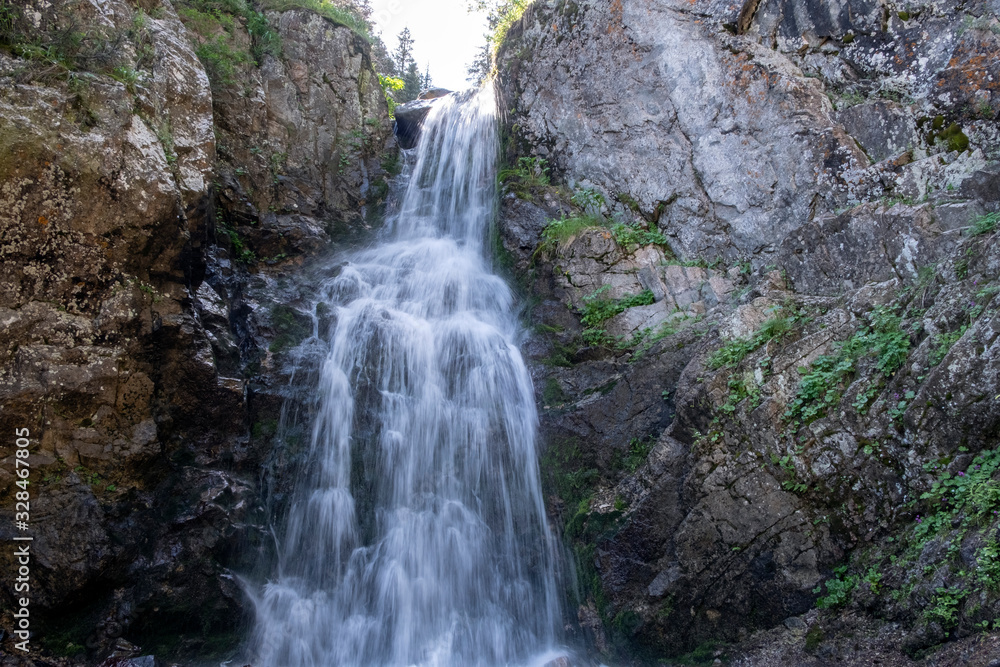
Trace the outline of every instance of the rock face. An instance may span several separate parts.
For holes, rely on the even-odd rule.
[[[349,29],[306,10],[209,16],[184,2],[23,2],[5,9],[0,55],[0,356],[0,426],[31,430],[32,627],[47,650],[96,664],[126,637],[159,654],[214,656],[234,648],[247,602],[233,574],[250,570],[243,558],[262,535],[260,470],[268,459],[278,415],[284,350],[301,338],[304,315],[295,311],[294,289],[283,284],[282,269],[329,245],[332,237],[361,231],[386,190],[390,120],[365,41]],[[14,449],[4,448],[0,477],[3,540],[14,535]],[[280,40],[280,48],[259,50],[261,24]],[[3,551],[0,566],[15,568],[11,549]],[[3,591],[6,624],[14,592]]]
[[[971,153],[943,155],[955,171],[973,172],[983,161],[982,142],[993,141],[995,66],[988,64],[996,36],[988,29],[996,21],[982,3],[963,13],[947,5],[915,15],[907,24],[892,16],[884,27],[879,3],[844,10],[833,19],[817,19],[831,10],[794,2],[768,3],[742,37],[728,32],[738,17],[730,6],[718,2],[696,11],[684,4],[665,1],[598,6],[587,3],[535,3],[509,39],[499,67],[516,150],[546,159],[568,184],[597,188],[622,211],[633,209],[665,232],[681,256],[759,257],[761,265],[790,231],[828,211],[897,190],[913,177],[920,198],[919,173],[934,161],[928,155],[959,144],[939,135],[927,144],[919,140],[916,121],[922,120],[924,140],[936,115],[955,123],[954,137],[983,133]],[[921,100],[921,109],[906,108],[898,100]],[[916,35],[929,28],[938,38],[917,40]],[[898,175],[901,161],[914,163]]]
[[[437,99],[444,95],[438,95],[433,97],[421,98],[398,106],[394,111],[395,125],[395,133],[402,148],[413,148],[417,142],[421,124],[435,104]]]
[[[499,240],[533,305],[527,350],[538,393],[550,507],[576,557],[580,606],[573,620],[585,639],[601,651],[645,664],[713,642],[735,642],[743,664],[794,664],[841,657],[850,635],[869,656],[905,664],[934,645],[987,627],[1000,609],[990,569],[1000,501],[975,500],[995,488],[1000,427],[996,295],[1000,290],[996,235],[1000,204],[996,39],[1000,23],[989,3],[926,5],[917,10],[890,2],[688,4],[656,0],[641,3],[535,2],[511,29],[498,57],[511,179],[501,208]],[[776,626],[766,635],[785,648],[768,647],[751,633]],[[537,174],[517,176],[517,166],[530,164]],[[549,168],[555,187],[536,177]]]

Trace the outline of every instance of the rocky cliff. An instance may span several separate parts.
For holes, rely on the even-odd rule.
[[[299,311],[288,272],[346,235],[362,233],[388,190],[386,180],[396,161],[388,112],[364,36],[340,21],[290,3],[263,5],[214,0],[9,2],[0,6],[0,322],[0,423],[5,432],[30,428],[31,617],[39,651],[96,665],[111,652],[127,658],[139,645],[162,656],[224,656],[237,645],[248,603],[236,579],[267,545],[264,503],[281,489],[262,488],[263,468],[279,469],[292,454],[274,439],[282,406],[286,351],[312,329],[310,315]],[[6,543],[14,534],[15,455],[5,443],[0,471],[0,534]],[[5,628],[14,607],[11,588],[3,587]],[[13,550],[3,550],[0,569],[15,572]]]
[[[821,664],[833,660],[906,665],[944,643],[939,664],[986,664],[997,656],[993,632],[1000,610],[996,564],[1000,422],[997,222],[1000,218],[999,25],[996,3],[782,0],[738,3],[614,2],[534,2],[509,32],[498,54],[507,164],[497,248],[531,297],[529,344],[541,413],[551,510],[575,554],[578,585],[573,621],[602,653],[645,663],[683,654],[695,662],[729,654],[745,664]]]

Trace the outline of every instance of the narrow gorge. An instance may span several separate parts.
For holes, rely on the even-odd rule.
[[[531,665],[537,667],[656,665],[1000,665],[1000,5],[994,0],[746,0],[509,0],[492,2],[491,75],[480,89],[395,106],[361,2],[318,0],[0,0],[0,432],[0,665],[79,666]],[[28,594],[14,588],[20,567],[30,567]],[[30,611],[30,651],[17,632]]]

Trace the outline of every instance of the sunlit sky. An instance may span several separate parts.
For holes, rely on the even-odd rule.
[[[408,26],[414,40],[414,57],[422,74],[429,64],[433,85],[454,90],[462,90],[469,87],[466,70],[484,43],[484,35],[487,31],[485,14],[469,13],[466,0],[372,0],[371,5],[374,11],[373,19],[390,53],[397,47],[397,34]]]

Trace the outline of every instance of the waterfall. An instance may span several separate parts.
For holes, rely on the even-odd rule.
[[[255,667],[426,666],[456,667],[540,664],[555,645],[561,620],[553,540],[546,523],[535,446],[537,418],[530,379],[514,340],[519,332],[511,289],[491,271],[486,239],[495,207],[497,141],[496,106],[492,85],[474,95],[443,97],[427,116],[399,205],[377,246],[351,254],[339,274],[322,285],[320,300],[335,314],[317,390],[320,407],[312,429],[310,447],[280,540],[278,565],[269,582],[256,593],[257,620],[254,639]]]

